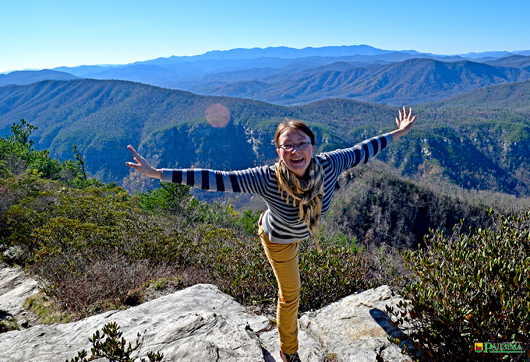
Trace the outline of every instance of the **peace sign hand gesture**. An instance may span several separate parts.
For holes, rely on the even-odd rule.
[[[162,175],[162,170],[156,169],[149,165],[149,163],[140,155],[139,155],[131,145],[127,146],[127,147],[132,154],[134,159],[137,163],[130,162],[126,162],[126,165],[130,167],[135,169],[146,176],[161,179]]]

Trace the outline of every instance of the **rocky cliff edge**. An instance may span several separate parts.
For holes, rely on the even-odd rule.
[[[75,357],[78,351],[85,349],[90,353],[91,343],[87,339],[109,322],[115,322],[119,325],[125,339],[134,345],[138,334],[142,335],[143,341],[136,356],[145,357],[149,351],[164,353],[164,361],[280,361],[277,330],[273,322],[266,317],[250,314],[232,298],[220,292],[216,286],[200,284],[126,310],[105,312],[73,323],[50,325],[37,325],[30,328],[0,334],[0,362],[26,362],[63,361]],[[384,311],[386,305],[396,305],[400,299],[387,285],[349,296],[317,311],[306,313],[300,318],[299,353],[303,361],[311,362],[334,361],[410,361],[408,357],[402,355],[399,348],[388,340],[388,336],[394,336],[401,331],[392,328]],[[0,296],[0,309],[11,308],[11,312],[24,312],[15,305],[20,305],[21,288],[17,291],[16,280],[12,279],[15,288],[8,291],[4,290]],[[29,294],[35,292],[36,286],[33,281],[19,280],[18,287],[26,289]],[[13,270],[9,270],[6,275],[15,278]]]

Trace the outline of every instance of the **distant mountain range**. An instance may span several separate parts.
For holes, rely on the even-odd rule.
[[[277,104],[305,103],[326,98],[346,98],[391,105],[416,104],[441,100],[480,88],[492,85],[530,80],[530,66],[530,57],[525,57],[524,65],[519,67],[496,66],[468,61],[442,62],[431,59],[412,59],[401,62],[369,67],[355,67],[342,63],[335,63],[312,72],[300,72],[288,78],[284,75],[269,76],[258,80],[249,80],[220,85],[209,83],[197,89],[197,93],[240,97],[266,101]]]
[[[303,105],[286,107],[242,98],[205,96],[125,81],[76,79],[60,81],[43,81],[26,85],[0,86],[0,136],[7,134],[12,123],[22,118],[39,127],[33,137],[37,149],[49,149],[52,155],[62,160],[72,158],[72,144],[76,144],[85,159],[87,171],[105,181],[125,182],[131,176],[124,162],[131,158],[125,146],[132,144],[157,167],[203,167],[227,170],[241,169],[258,164],[271,164],[277,157],[271,142],[276,125],[285,117],[294,117],[308,122],[317,136],[318,152],[350,146],[369,137],[395,129],[396,107],[345,99],[330,98]],[[411,133],[382,152],[378,158],[397,168],[404,175],[426,179],[442,177],[462,187],[501,191],[519,195],[530,195],[530,81],[486,87],[445,100],[416,106],[417,124]],[[230,115],[230,122],[224,127],[216,128],[211,125],[210,110],[224,107]],[[429,59],[432,67],[449,66],[468,69],[468,62],[444,63]],[[476,64],[475,74],[489,71],[493,65]],[[412,60],[404,63],[391,64],[387,67],[401,67],[425,60]],[[517,76],[518,72],[505,70],[495,76]]]
[[[70,73],[53,70],[49,70],[45,70],[33,71],[19,71],[13,72],[6,74],[0,74],[0,86],[9,85],[11,84],[22,85],[30,84],[44,80],[63,80],[78,79],[79,77],[74,75]]]
[[[345,98],[391,105],[414,104],[438,101],[477,89],[492,85],[530,80],[530,51],[473,53],[451,56],[420,53],[416,51],[392,51],[379,49],[365,45],[296,49],[284,47],[258,48],[208,52],[203,55],[161,58],[123,65],[61,67],[51,70],[14,72],[0,76],[0,86],[9,84],[22,85],[47,79],[54,80],[80,78],[127,80],[167,88],[191,91],[195,94],[240,97],[282,105],[303,104],[327,98]]]

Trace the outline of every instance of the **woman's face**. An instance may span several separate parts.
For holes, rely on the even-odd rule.
[[[315,146],[311,144],[310,137],[303,132],[293,129],[288,129],[281,134],[278,140],[280,146],[277,150],[278,155],[284,162],[290,171],[300,178],[303,177],[308,167],[309,166],[315,150]],[[286,148],[293,147],[289,152]]]

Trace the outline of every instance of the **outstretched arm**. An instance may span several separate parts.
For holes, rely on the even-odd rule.
[[[264,195],[269,188],[270,177],[268,167],[256,167],[238,171],[219,171],[203,169],[156,169],[148,164],[149,163],[130,146],[127,147],[132,154],[136,163],[132,162],[126,162],[126,165],[137,170],[147,176],[159,179],[164,182],[172,182],[182,184],[209,191],[213,191],[247,193],[252,193],[260,195]]]
[[[408,113],[404,106],[403,111],[399,110],[399,118],[395,117],[398,129],[389,133],[366,140],[350,148],[340,149],[334,151],[321,153],[321,156],[328,159],[332,166],[339,174],[345,170],[356,166],[361,163],[366,163],[379,152],[393,142],[410,132],[416,116],[412,116],[411,108]]]
[[[149,177],[161,179],[162,175],[162,169],[156,169],[149,165],[147,161],[143,157],[137,153],[131,145],[126,146],[133,155],[134,159],[137,163],[130,162],[126,162],[126,165],[137,170],[141,173]]]
[[[412,128],[412,126],[416,117],[412,115],[412,110],[410,107],[408,115],[405,107],[403,107],[403,113],[400,109],[399,114],[399,118],[396,117],[396,121],[398,128],[397,130],[390,132],[394,141],[407,134]]]

